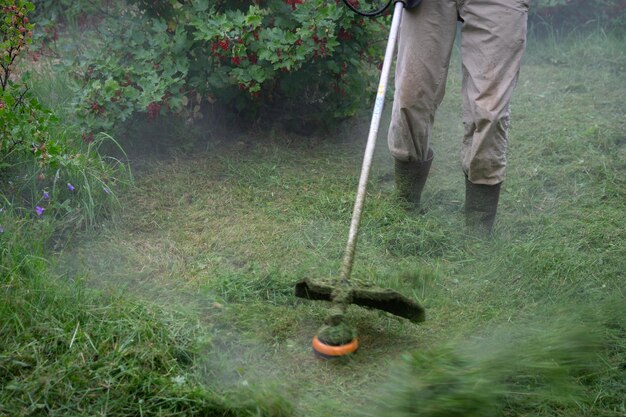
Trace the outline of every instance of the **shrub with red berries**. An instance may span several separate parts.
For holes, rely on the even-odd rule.
[[[81,106],[79,113],[83,118],[86,133],[109,128],[137,113],[145,113],[149,121],[168,113],[184,115],[186,119],[200,116],[203,104],[209,102],[233,107],[238,114],[253,117],[297,117],[309,115],[325,119],[353,114],[373,92],[376,80],[374,63],[379,63],[383,43],[375,41],[384,38],[387,29],[382,20],[370,25],[336,0],[269,0],[261,2],[208,0],[203,2],[154,2],[150,0],[130,0],[131,5],[99,25],[99,32],[108,30],[100,50],[86,48],[80,60]]]
[[[2,12],[0,19],[0,85],[4,91],[9,83],[11,73],[14,68],[15,62],[19,55],[24,51],[32,41],[33,27],[27,14],[35,8],[31,3],[24,1],[4,0],[0,0],[0,9]]]
[[[18,60],[26,53],[32,38],[33,26],[28,15],[34,8],[32,3],[22,0],[0,0],[0,156],[0,168],[9,165],[8,160],[18,155],[33,155],[40,163],[47,163],[49,147],[45,146],[48,139],[48,125],[52,119],[49,111],[43,107],[31,93],[28,86],[28,74],[22,74],[21,77],[16,76],[15,71]]]
[[[67,163],[69,153],[67,144],[62,138],[58,138],[50,132],[58,126],[58,120],[51,111],[40,102],[30,90],[30,75],[28,71],[28,55],[34,28],[30,16],[35,6],[30,2],[22,0],[0,0],[0,169],[0,174],[6,169],[24,165],[24,161],[34,160],[40,170],[49,167],[56,169]],[[104,108],[96,103],[92,103],[91,111],[102,117]],[[19,72],[15,71],[19,64]]]

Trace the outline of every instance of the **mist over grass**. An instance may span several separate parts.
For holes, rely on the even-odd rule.
[[[303,137],[284,132],[226,132],[207,123],[191,129],[168,120],[136,123],[120,139],[134,167],[136,185],[119,196],[121,208],[95,232],[86,232],[50,260],[60,279],[50,272],[40,247],[19,246],[0,234],[4,259],[19,260],[2,266],[0,325],[0,415],[86,414],[209,415],[217,410],[234,415],[360,416],[624,416],[626,345],[624,274],[626,267],[626,165],[624,108],[626,59],[623,38],[601,32],[530,40],[513,106],[508,177],[503,187],[494,241],[484,241],[466,233],[463,224],[463,179],[458,161],[462,128],[460,120],[460,71],[456,51],[449,77],[448,92],[437,118],[433,140],[436,157],[423,199],[426,213],[410,216],[395,203],[391,161],[381,132],[365,209],[354,273],[355,279],[393,288],[420,301],[427,308],[427,322],[418,326],[375,311],[351,307],[347,317],[359,332],[361,348],[355,356],[336,362],[319,361],[311,354],[310,341],[327,313],[327,304],[294,299],[293,284],[302,277],[336,277],[345,243],[368,124],[367,117],[338,128],[332,135]],[[28,251],[43,257],[21,263]]]

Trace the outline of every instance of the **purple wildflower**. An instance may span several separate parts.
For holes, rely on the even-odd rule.
[[[45,210],[44,208],[40,206],[36,206],[36,209],[35,207],[38,216],[41,216]]]
[[[110,193],[110,191],[108,187],[104,187],[103,185],[103,190],[108,196]]]
[[[50,198],[50,196],[48,192],[46,190],[45,192],[44,190],[43,195],[44,200],[49,200]]]
[[[75,188],[71,183],[67,183],[67,188],[70,189],[68,190],[72,192],[76,189]]]

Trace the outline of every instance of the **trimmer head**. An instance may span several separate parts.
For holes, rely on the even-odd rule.
[[[385,311],[400,317],[406,318],[413,322],[423,322],[425,319],[425,309],[420,305],[414,301],[393,290],[374,287],[350,287],[345,290],[349,291],[348,299],[350,303],[364,307]],[[295,290],[295,295],[300,298],[315,300],[333,301],[332,299],[334,287],[330,284],[325,282],[318,282],[308,279],[304,279],[296,283]]]
[[[353,353],[358,349],[359,344],[357,338],[352,339],[352,340],[345,344],[334,346],[336,345],[330,345],[323,341],[317,336],[313,337],[312,345],[313,349],[316,355],[324,359],[334,359],[347,356]]]

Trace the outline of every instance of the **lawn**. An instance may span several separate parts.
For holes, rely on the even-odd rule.
[[[597,34],[558,41],[531,40],[513,103],[508,178],[504,186],[494,240],[487,242],[466,234],[462,223],[463,181],[458,160],[461,133],[458,56],[448,79],[448,94],[438,114],[433,141],[436,157],[424,196],[425,214],[407,213],[394,201],[392,163],[381,132],[362,223],[354,277],[397,290],[422,302],[427,311],[427,321],[419,326],[383,313],[352,307],[348,319],[357,327],[362,348],[347,360],[326,362],[312,355],[310,341],[327,312],[328,304],[294,299],[294,281],[304,277],[336,278],[344,246],[366,137],[367,117],[346,124],[327,134],[304,138],[282,132],[202,134],[189,152],[164,149],[150,154],[137,145],[133,157],[138,167],[136,187],[124,197],[123,210],[96,235],[83,236],[62,252],[59,267],[99,288],[124,293],[187,314],[192,322],[200,321],[209,343],[193,368],[207,385],[226,389],[251,386],[267,389],[292,401],[299,416],[357,415],[370,408],[401,357],[411,351],[465,350],[482,343],[501,354],[517,357],[515,345],[544,333],[558,339],[559,332],[577,325],[595,328],[603,337],[593,382],[581,383],[583,403],[564,398],[517,400],[537,414],[624,416],[624,380],[617,371],[624,366],[624,318],[593,314],[612,302],[624,305],[626,160],[623,111],[625,92],[623,40]],[[510,333],[514,343],[498,340],[498,332]],[[541,349],[545,341],[540,337],[531,347]],[[151,141],[149,128],[139,140]]]
[[[406,213],[394,200],[392,163],[381,131],[372,173],[354,269],[354,278],[397,290],[425,305],[428,320],[418,325],[378,312],[352,307],[347,317],[358,331],[362,348],[346,360],[322,361],[312,354],[310,341],[326,315],[328,304],[295,299],[292,285],[302,277],[336,278],[345,244],[369,118],[351,120],[330,132],[303,137],[281,131],[223,132],[206,125],[191,146],[181,152],[179,132],[164,120],[121,138],[136,172],[136,185],[122,196],[122,209],[96,231],[82,234],[58,254],[57,269],[65,279],[81,280],[96,291],[123,296],[175,314],[199,329],[202,349],[189,372],[205,386],[221,392],[251,389],[263,398],[283,398],[299,416],[361,415],[485,415],[483,406],[495,415],[570,416],[625,416],[626,366],[624,272],[626,268],[625,197],[626,149],[624,103],[626,92],[624,39],[599,33],[559,39],[531,39],[513,103],[508,176],[503,188],[494,239],[486,241],[467,234],[463,222],[464,185],[458,159],[462,129],[460,121],[460,74],[457,52],[448,80],[448,92],[438,114],[432,143],[436,156],[423,200],[425,213]],[[459,378],[466,396],[453,396],[448,390],[426,398],[422,393],[444,365],[446,378]],[[167,136],[172,145],[155,149],[153,135]],[[446,355],[458,356],[472,371],[450,365]],[[421,391],[424,406],[408,405]],[[497,395],[495,401],[480,394],[491,387]],[[497,388],[471,381],[497,381]],[[564,391],[551,388],[558,379]],[[427,414],[426,404],[438,404]]]

